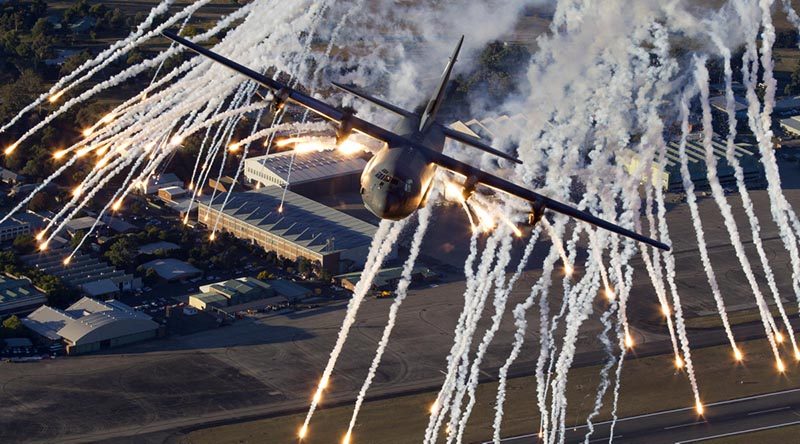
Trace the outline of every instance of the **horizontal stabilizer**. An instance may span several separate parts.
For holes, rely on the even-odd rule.
[[[333,85],[342,90],[356,96],[368,101],[378,106],[404,117],[410,117],[414,116],[414,113],[403,109],[397,106],[375,97],[357,88],[336,82],[331,82]]]
[[[484,143],[479,139],[459,131],[443,126],[441,127],[446,137],[456,141],[479,149],[486,152],[511,161],[522,165],[522,161],[515,157],[494,148]]]

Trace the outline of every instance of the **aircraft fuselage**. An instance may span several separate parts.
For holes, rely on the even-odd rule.
[[[361,186],[360,190],[365,207],[381,219],[400,220],[410,215],[424,204],[431,187],[436,169],[436,165],[432,163],[417,149],[407,146],[392,146],[388,144],[373,156],[362,173],[360,181]],[[424,131],[419,131],[419,118],[408,117],[402,119],[394,129],[395,133],[420,143],[438,152],[443,150],[445,137],[435,124]]]

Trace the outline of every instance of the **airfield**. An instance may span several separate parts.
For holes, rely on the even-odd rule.
[[[89,441],[132,442],[284,442],[293,436],[340,327],[346,300],[310,309],[243,320],[227,327],[139,344],[113,352],[28,364],[1,364],[0,385],[4,402],[0,408],[0,439],[5,442],[82,442]],[[462,302],[464,283],[456,267],[463,262],[468,233],[452,228],[466,223],[456,207],[437,210],[437,221],[425,244],[424,256],[448,272],[440,285],[415,287],[400,311],[398,324],[373,386],[365,410],[353,437],[358,442],[417,442],[439,383]],[[639,259],[633,261],[637,268],[628,313],[634,328],[637,358],[624,364],[621,415],[631,415],[692,406],[692,398],[685,375],[672,367],[668,335],[661,322],[654,292]],[[746,361],[742,367],[735,366],[727,345],[702,349],[696,347],[724,344],[724,336],[715,328],[690,330],[700,387],[705,403],[792,387],[800,370],[791,364],[786,375],[777,375],[765,341],[742,343]],[[391,299],[369,299],[364,303],[317,417],[312,424],[309,442],[331,442],[339,439],[356,392],[360,387],[379,339]],[[717,314],[708,315],[713,302],[695,247],[686,206],[678,204],[669,213],[669,224],[677,259],[679,289],[689,321],[713,327]],[[711,256],[727,305],[747,322],[753,303],[712,199],[700,199]],[[598,296],[593,318],[581,332],[576,365],[570,376],[571,412],[567,424],[583,422],[595,391],[597,368],[604,358],[597,337],[602,328],[596,317],[608,304]],[[526,349],[513,368],[505,434],[533,433],[537,418],[532,372],[538,352],[536,313],[532,313]],[[506,318],[483,364],[479,409],[467,434],[472,443],[489,438],[496,372],[509,354],[514,324]],[[795,309],[790,292],[788,259],[771,221],[766,191],[757,191],[752,194],[762,221],[762,237],[788,308]],[[511,306],[523,300],[539,274],[537,257],[512,292]],[[751,322],[736,328],[738,340],[762,336],[759,324]],[[745,219],[736,194],[728,197],[741,228]],[[747,228],[741,232],[751,260],[756,261]],[[800,190],[784,191],[792,205],[800,205]],[[560,280],[556,279],[550,295],[560,295]],[[60,415],[42,414],[58,407]]]

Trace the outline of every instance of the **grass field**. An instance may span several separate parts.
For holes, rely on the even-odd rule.
[[[788,374],[778,374],[766,340],[760,340],[739,344],[747,357],[742,365],[734,365],[729,347],[723,346],[694,351],[694,361],[703,402],[712,402],[779,390],[798,386],[800,367],[791,364]],[[623,367],[623,380],[619,408],[620,417],[693,406],[694,402],[685,373],[674,370],[671,355],[628,360]],[[427,423],[428,409],[435,396],[434,392],[365,403],[353,436],[353,442],[399,444],[419,442]],[[277,442],[293,442],[305,415],[291,415],[194,431],[183,437],[181,442],[185,444]],[[535,403],[535,382],[533,376],[509,380],[503,428],[504,436],[535,432],[538,427],[538,412]],[[599,371],[598,366],[570,370],[568,388],[569,406],[567,424],[582,424],[593,406]],[[352,406],[321,409],[315,416],[305,443],[330,443],[340,440],[347,427],[352,411]],[[466,432],[465,442],[479,442],[491,437],[496,384],[492,382],[479,385],[478,401]],[[606,396],[606,401],[597,421],[610,418],[610,396]]]

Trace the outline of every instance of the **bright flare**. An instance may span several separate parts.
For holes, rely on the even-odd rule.
[[[48,247],[48,242],[44,241],[46,242],[41,243],[39,247],[39,250],[42,251],[46,251]]]
[[[625,344],[626,348],[633,348],[635,344],[633,339],[629,333],[626,333],[625,338]]]
[[[72,195],[75,197],[77,197],[81,195],[82,191],[80,186],[73,188]]]
[[[327,377],[325,377],[321,379],[319,384],[319,388],[324,390],[325,389],[327,388],[329,383],[329,378]]]
[[[665,304],[666,305],[662,305],[662,313],[665,317],[669,317],[671,313],[670,310],[669,306]]]
[[[675,359],[675,365],[677,369],[682,369],[684,366],[684,361],[678,356],[676,356]]]
[[[779,344],[784,342],[784,337],[782,333],[778,331],[778,332],[775,333],[775,339]]]
[[[85,137],[88,137],[92,135],[94,131],[94,129],[92,128],[86,128],[82,131],[82,135]]]
[[[445,199],[451,201],[460,203],[464,201],[463,192],[463,188],[459,185],[453,182],[446,182],[445,187]]]
[[[734,351],[734,356],[737,362],[738,361],[742,361],[743,359],[743,355],[741,351],[737,348],[735,348]]]
[[[605,294],[606,296],[609,301],[613,301],[614,300],[616,296],[614,291],[610,288],[606,288],[605,290]]]
[[[305,425],[303,425],[300,429],[298,433],[298,436],[301,440],[304,439],[307,434],[308,430],[308,427]]]
[[[495,221],[491,214],[479,205],[478,205],[473,202],[472,208],[474,212],[477,216],[479,220],[479,225],[484,232],[488,232],[492,230],[496,225]]]
[[[63,261],[63,263],[66,267],[71,261],[71,256],[67,256]]]
[[[54,151],[53,158],[55,159],[59,159],[63,158],[66,154],[66,151],[64,150],[60,150],[55,152]]]
[[[172,145],[179,145],[183,143],[184,139],[184,137],[180,135],[174,135],[176,136],[172,137],[171,142]]]
[[[564,272],[566,276],[572,276],[574,269],[571,265],[568,264],[564,266]]]
[[[216,235],[217,234],[213,233],[210,236],[210,240],[213,241],[216,239]]]
[[[698,400],[696,403],[696,404],[695,408],[699,416],[704,414],[704,407],[702,403]]]
[[[430,414],[434,414],[438,411],[439,405],[439,404],[438,400],[432,403],[429,409]]]
[[[343,444],[350,444],[351,440],[351,433],[349,430],[344,437],[342,441]]]
[[[112,205],[112,210],[114,211],[119,211],[122,205],[122,201],[123,200],[119,199]]]
[[[234,153],[238,151],[240,147],[239,143],[233,143],[229,145],[229,152]]]
[[[4,151],[5,154],[8,155],[10,154],[18,147],[19,143],[17,142],[7,147]]]
[[[50,103],[54,103],[59,100],[64,93],[64,91],[61,91],[57,93],[52,95],[48,98],[48,100]]]
[[[778,359],[776,363],[777,370],[781,373],[784,373],[786,370],[785,366],[782,360],[780,359]]]
[[[355,141],[350,138],[346,138],[337,148],[340,152],[346,155],[350,155],[355,154],[359,152],[364,151],[364,146],[361,144]]]

